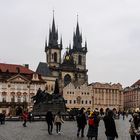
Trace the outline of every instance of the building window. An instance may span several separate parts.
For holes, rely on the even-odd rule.
[[[54,62],[57,62],[57,53],[55,51],[54,56]]]
[[[77,102],[79,105],[81,101],[81,97],[79,95],[77,98]]]
[[[25,94],[23,97],[23,102],[27,102],[27,99]]]
[[[69,94],[69,91],[66,93]]]
[[[78,57],[78,64],[81,65],[82,63],[82,56],[80,54]]]
[[[91,101],[89,101],[89,104],[91,104]]]
[[[11,102],[15,102],[15,96],[12,96],[11,98]]]
[[[6,102],[6,96],[2,96],[2,102]]]
[[[86,99],[85,104],[87,104],[87,100]]]
[[[17,98],[17,102],[21,102],[21,97],[19,95]]]
[[[82,101],[82,105],[84,103],[83,99]]]
[[[70,105],[72,102],[72,100],[69,100]]]
[[[51,91],[53,91],[53,86],[51,86]]]
[[[74,104],[76,104],[76,100],[74,100]]]
[[[67,100],[65,100],[66,105],[67,104]]]

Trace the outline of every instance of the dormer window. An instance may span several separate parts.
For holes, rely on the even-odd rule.
[[[18,67],[16,67],[16,72],[19,73],[20,73],[20,68]]]
[[[33,80],[39,80],[38,74],[36,73],[34,73],[33,76]]]

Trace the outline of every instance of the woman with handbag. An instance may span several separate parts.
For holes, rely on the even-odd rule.
[[[133,119],[131,119],[129,120],[130,124],[130,128],[129,131],[131,139],[131,140],[135,140],[136,137],[136,140],[140,140],[140,132],[139,127],[140,121],[139,114],[135,113],[133,115]]]

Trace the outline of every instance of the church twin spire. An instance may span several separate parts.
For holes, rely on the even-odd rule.
[[[49,29],[49,37],[48,46],[47,44],[47,40],[45,43],[45,52],[48,47],[51,48],[58,48],[62,49],[62,38],[61,36],[60,43],[59,45],[58,42],[58,29],[56,29],[54,15],[54,11],[53,14],[52,28]],[[73,48],[70,49],[75,52],[75,51],[78,52],[83,52],[83,50],[86,54],[87,50],[87,44],[85,41],[85,47],[82,47],[82,33],[80,33],[78,19],[77,17],[77,23],[76,30],[73,35]]]

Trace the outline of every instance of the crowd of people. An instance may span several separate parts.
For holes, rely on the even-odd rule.
[[[118,135],[115,123],[115,119],[114,121],[116,115],[115,114],[113,110],[107,109],[105,113],[102,114],[96,109],[92,111],[89,111],[89,110],[85,112],[84,108],[81,108],[78,112],[74,119],[77,124],[77,131],[76,133],[77,137],[84,137],[86,136],[88,140],[94,140],[92,139],[98,140],[98,129],[101,118],[102,119],[104,123],[105,129],[106,140],[115,140],[115,138],[118,138]],[[51,111],[47,111],[46,116],[45,114],[45,119],[47,123],[48,127],[48,134],[51,135],[53,134],[53,126],[57,127],[56,128],[56,132],[57,134],[61,134],[62,133],[61,128],[63,127],[61,127],[64,122],[65,118],[64,120],[63,117],[60,111],[55,114],[54,115]],[[129,119],[130,125],[129,132],[131,140],[140,140],[140,132],[139,128],[140,124],[140,113],[134,112],[136,113],[131,114],[132,116],[130,120]],[[24,111],[22,115],[23,125],[25,127],[27,127],[27,121],[31,122],[33,120],[33,116],[31,112]],[[0,113],[0,122],[1,124],[5,124],[5,113]],[[127,117],[126,113],[123,112],[118,114],[122,114],[122,117],[124,121],[125,116]],[[88,127],[87,132],[87,134],[85,134],[85,130],[86,126]]]

